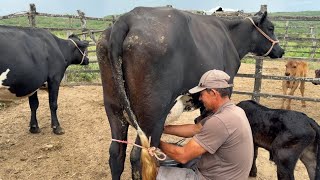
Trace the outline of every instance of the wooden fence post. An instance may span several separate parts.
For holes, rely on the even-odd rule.
[[[312,50],[310,50],[310,58],[314,58],[316,53],[316,49],[317,43],[315,34],[314,30],[314,26],[312,26],[314,25],[310,26],[310,32],[312,40]]]
[[[285,30],[285,34],[283,39],[284,43],[283,50],[284,48],[284,52],[286,50],[288,42],[287,39],[289,37],[288,32],[289,25],[289,21],[286,21]]]
[[[262,12],[266,12],[267,10],[267,5],[261,5],[260,10]]]
[[[112,24],[114,24],[116,20],[115,21],[115,17],[116,16],[112,15]]]
[[[37,11],[36,13],[36,8],[35,4],[30,4],[30,10],[28,14],[29,23],[31,27],[36,27],[36,22],[35,18]]]
[[[259,57],[255,58],[256,60],[255,78],[254,84],[254,88],[253,92],[252,99],[253,100],[257,102],[261,101],[260,100],[260,95],[257,94],[261,92],[262,73],[263,63],[263,57]]]
[[[256,57],[256,62],[255,75],[254,88],[253,92],[252,99],[253,100],[257,102],[261,101],[260,100],[260,96],[261,95],[257,94],[261,92],[262,73],[263,63],[263,57]],[[267,5],[261,5],[260,10],[262,12],[266,12],[267,10]]]
[[[86,20],[85,13],[79,10],[77,10],[77,12],[80,18],[82,31],[83,32],[87,31],[86,24]],[[84,33],[82,36],[82,39],[86,39],[86,35]]]
[[[72,18],[70,17],[68,18],[69,22],[69,28],[72,28]],[[66,32],[67,38],[72,34],[72,31],[71,30],[67,30],[67,34]]]

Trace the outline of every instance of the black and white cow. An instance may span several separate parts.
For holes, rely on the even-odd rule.
[[[129,123],[137,129],[141,128],[147,136],[151,136],[151,146],[158,146],[165,121],[178,96],[187,93],[189,89],[197,85],[202,74],[211,69],[223,70],[231,76],[230,82],[231,84],[240,66],[240,60],[249,52],[274,58],[281,58],[285,51],[279,45],[274,34],[274,25],[267,19],[267,12],[259,12],[251,18],[230,20],[212,16],[197,15],[168,7],[161,8],[137,7],[119,18],[113,26],[103,32],[97,44],[97,55],[101,74],[105,107],[110,125],[113,139],[126,140]],[[109,151],[110,155],[109,162],[113,180],[120,179],[124,166],[126,145],[112,142]],[[141,149],[134,147],[131,154],[132,174],[133,179],[140,179],[140,155]],[[137,137],[137,144],[141,141]]]
[[[55,134],[63,134],[64,132],[59,123],[56,112],[57,108],[57,102],[59,86],[67,67],[71,64],[77,64],[86,65],[90,62],[86,55],[86,50],[88,45],[88,41],[81,41],[77,36],[73,35],[69,36],[69,39],[65,40],[57,37],[46,30],[35,28],[26,28],[16,27],[0,26],[0,100],[5,101],[12,100],[25,97],[29,97],[29,102],[31,110],[30,133],[39,133],[40,131],[37,120],[36,113],[39,104],[37,95],[37,91],[46,81],[48,85],[50,111],[51,109],[51,125]]]
[[[316,122],[303,113],[295,111],[278,109],[271,109],[261,105],[253,101],[243,101],[236,105],[240,107],[246,112],[252,131],[254,143],[254,159],[250,175],[255,177],[257,173],[256,160],[258,153],[258,147],[261,147],[267,150],[271,153],[270,159],[274,161],[277,166],[277,175],[279,180],[294,180],[294,168],[299,158],[307,169],[310,180],[320,180],[320,151],[319,153],[320,145],[320,128]]]

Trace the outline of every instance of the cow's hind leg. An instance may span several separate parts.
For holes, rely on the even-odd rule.
[[[272,151],[273,159],[275,163],[277,166],[277,175],[279,180],[294,180],[294,169],[300,155],[304,149],[310,142],[302,137],[296,137],[290,133],[284,133],[283,135],[279,136],[273,141],[272,146]],[[307,136],[306,139],[308,139]]]
[[[107,105],[106,110],[111,130],[112,137],[113,139],[122,140],[127,140],[128,124],[123,115],[123,113],[122,109],[117,107],[112,106],[108,107]],[[127,144],[120,143],[116,142],[111,142],[111,144],[109,149],[109,153],[110,157],[109,160],[109,164],[111,171],[113,180],[120,180],[122,172],[123,172],[124,168],[124,163],[125,161]]]
[[[157,117],[162,117],[158,114],[154,112],[156,111],[151,111],[155,113],[147,117],[150,117],[146,119],[144,119],[144,122],[147,122],[151,124],[144,123],[140,123],[142,130],[144,131],[148,138],[152,137],[151,138],[151,142],[150,146],[153,147],[158,147],[160,142],[160,138],[163,130],[164,122],[165,118],[161,119],[157,119]],[[141,148],[134,147],[131,152],[130,158],[132,169],[132,177],[134,180],[138,180],[142,179],[141,172]],[[140,145],[140,141],[138,136],[136,142],[136,143]]]
[[[37,119],[36,114],[39,104],[38,98],[37,96],[37,92],[36,92],[31,96],[29,98],[29,104],[31,111],[31,112],[30,129],[28,130],[32,133],[40,133],[41,130],[40,129],[38,125],[38,123]]]
[[[64,134],[64,132],[63,127],[62,129],[58,120],[56,111],[57,111],[58,106],[57,104],[60,81],[59,81],[55,79],[50,79],[48,82],[49,101],[50,110],[51,114],[51,125],[54,134],[60,135]]]
[[[130,156],[130,160],[132,169],[132,179],[136,180],[140,180],[142,179],[141,172],[141,160],[140,162],[141,155],[141,148],[135,147],[135,145],[132,149]],[[137,144],[140,144],[140,141],[138,136],[135,143]]]
[[[287,81],[283,81],[282,84],[283,95],[287,95],[287,91],[288,89],[287,84],[286,86]],[[281,109],[284,109],[285,107],[285,103],[286,99],[284,98],[282,98],[282,102]]]
[[[307,170],[310,180],[316,179],[315,178],[316,171],[317,159],[317,145],[314,143],[312,143],[304,150],[300,157],[300,159],[305,166]]]
[[[249,175],[251,177],[256,177],[257,175],[257,174],[256,159],[258,155],[258,146],[254,145],[254,153],[253,162]]]

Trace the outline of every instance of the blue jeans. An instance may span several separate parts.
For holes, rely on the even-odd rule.
[[[196,172],[191,169],[187,168],[172,167],[168,167],[160,166],[159,171],[158,169],[158,174],[156,178],[156,180],[197,180],[199,179],[197,174],[196,173]]]

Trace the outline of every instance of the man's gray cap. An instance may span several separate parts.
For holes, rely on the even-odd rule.
[[[229,79],[230,81],[230,76],[226,73],[224,71],[213,69],[215,70],[210,70],[203,74],[198,85],[198,86],[195,87],[189,90],[189,93],[194,94],[206,89],[224,88],[231,87],[234,85],[232,84],[228,84]]]

